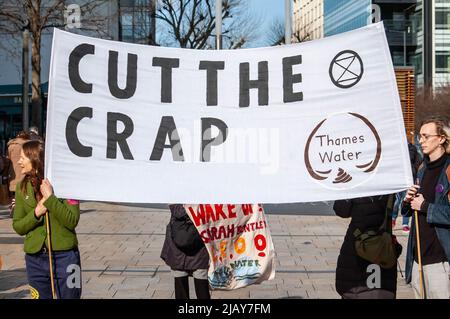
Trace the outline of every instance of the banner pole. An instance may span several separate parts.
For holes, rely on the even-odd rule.
[[[419,267],[419,274],[420,286],[421,298],[425,300],[424,289],[423,272],[421,258],[420,238],[419,231],[418,214],[417,210],[414,211],[415,217],[416,241],[417,251],[417,252]]]
[[[48,245],[49,263],[50,277],[51,281],[52,297],[53,299],[57,299],[55,291],[54,277],[53,272],[52,252],[51,243],[51,237],[49,223],[49,217],[48,210],[45,214],[47,234]]]

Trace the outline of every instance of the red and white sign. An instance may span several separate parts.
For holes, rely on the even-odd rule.
[[[274,249],[268,225],[262,205],[256,204],[230,205],[208,204],[206,205],[185,205],[186,210],[197,228],[207,248],[211,260],[208,272],[208,278],[211,288],[229,290],[239,288],[273,279],[275,275],[275,268]]]

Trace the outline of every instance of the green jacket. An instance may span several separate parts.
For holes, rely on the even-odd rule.
[[[27,183],[27,193],[25,196],[20,189],[21,182],[16,186],[15,199],[15,206],[13,218],[13,229],[20,235],[25,235],[24,248],[25,253],[33,254],[39,252],[42,248],[44,244],[47,245],[47,235],[45,219],[45,215],[36,220],[34,211],[37,204],[31,184]],[[60,200],[52,194],[44,203],[50,217],[51,245],[53,251],[69,250],[77,247],[78,243],[75,228],[77,226],[80,216],[79,204],[72,205],[66,200]]]

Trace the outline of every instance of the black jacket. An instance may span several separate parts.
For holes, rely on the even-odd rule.
[[[367,268],[371,263],[359,257],[356,253],[354,231],[358,228],[363,232],[367,230],[372,230],[377,231],[383,222],[385,217],[388,196],[375,196],[373,197],[367,197],[348,200],[341,200],[335,201],[333,208],[336,214],[341,217],[346,218],[350,217],[352,218],[350,223],[341,248],[337,263],[336,276],[336,291],[341,295],[353,288],[358,287],[367,287],[367,277],[374,273],[367,272]],[[397,271],[396,266],[390,269],[385,269],[381,268],[381,288],[396,293]],[[388,222],[392,221],[389,214]]]
[[[209,255],[205,246],[198,251],[195,255],[189,256],[187,255],[177,248],[172,239],[171,234],[171,222],[169,222],[166,228],[166,235],[161,254],[161,257],[170,268],[176,270],[181,270],[188,271],[200,269],[208,269],[209,265]],[[182,204],[175,204],[173,205],[169,205],[171,212],[171,221],[175,218],[179,218],[186,214],[186,211]]]

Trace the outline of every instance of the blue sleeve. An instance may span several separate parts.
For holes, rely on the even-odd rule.
[[[450,206],[448,200],[447,203],[441,204],[436,204],[430,203],[428,208],[427,215],[427,222],[431,224],[435,224],[448,225],[450,226]]]
[[[392,216],[393,218],[398,216],[399,211],[401,212],[402,201],[403,201],[404,196],[404,192],[400,192],[395,194],[395,199],[392,211]]]
[[[402,216],[407,217],[411,217],[413,213],[413,211],[411,207],[411,204],[407,202],[403,201],[402,200],[401,212]]]

